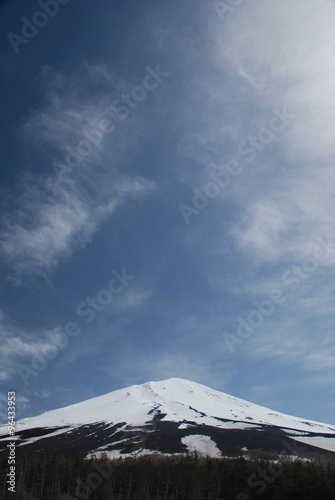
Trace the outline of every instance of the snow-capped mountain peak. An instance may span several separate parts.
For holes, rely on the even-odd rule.
[[[166,439],[166,432],[173,436],[179,436],[175,447],[177,453],[193,444],[190,435],[198,435],[197,441],[204,441],[201,435],[208,440],[214,434],[222,436],[216,440],[222,442],[223,436],[228,437],[239,431],[239,436],[251,436],[260,442],[258,447],[262,447],[261,434],[274,440],[274,435],[280,433],[298,441],[331,451],[335,451],[335,427],[325,424],[283,414],[215,390],[198,383],[178,378],[171,378],[163,381],[152,381],[139,385],[135,385],[59,409],[46,412],[36,417],[23,419],[17,422],[17,434],[22,438],[21,446],[50,444],[55,437],[67,439],[69,435],[79,433],[82,437],[82,448],[90,452],[108,451],[122,453],[122,447],[127,454],[126,442],[133,438],[135,429],[138,437],[141,433],[146,435],[146,445],[159,452],[149,441],[156,432],[156,439]],[[96,436],[94,446],[88,444],[87,429]],[[0,444],[6,441],[6,426],[0,428]],[[219,449],[214,453],[220,453]]]

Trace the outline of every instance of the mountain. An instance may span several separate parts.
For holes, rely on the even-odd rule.
[[[173,378],[167,380],[136,385],[79,403],[18,421],[16,425],[16,455],[53,453],[67,455],[85,454],[86,456],[106,454],[111,457],[158,453],[169,454],[185,453],[194,451],[214,457],[248,456],[266,458],[288,455],[305,459],[326,456],[335,458],[335,426],[307,420],[283,414],[209,388],[203,385],[183,379]],[[7,446],[13,439],[8,434],[7,425],[0,427],[0,455],[8,456]]]

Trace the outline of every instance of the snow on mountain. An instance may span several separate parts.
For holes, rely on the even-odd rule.
[[[178,378],[172,378],[159,382],[149,382],[142,385],[136,385],[59,409],[46,412],[36,417],[23,419],[17,422],[17,430],[34,427],[58,427],[64,425],[75,425],[102,422],[125,422],[133,426],[142,426],[148,419],[148,413],[154,408],[167,415],[162,420],[175,422],[188,421],[227,428],[231,426],[237,428],[234,422],[244,423],[240,428],[257,423],[304,431],[330,432],[335,434],[335,426],[328,425],[283,414],[209,388],[201,384]],[[6,432],[6,426],[0,429],[0,436]],[[219,422],[217,418],[229,420],[231,422]]]
[[[17,422],[16,431],[21,440],[18,446],[38,445],[40,450],[44,443],[59,443],[70,438],[85,442],[85,449],[95,451],[110,450],[114,457],[116,451],[127,452],[125,443],[132,439],[132,451],[137,442],[140,450],[141,440],[137,437],[151,424],[151,433],[160,433],[160,439],[171,440],[170,445],[164,444],[166,449],[171,449],[174,438],[176,450],[194,449],[205,450],[212,456],[221,455],[216,442],[225,443],[234,439],[238,441],[245,435],[251,443],[261,442],[261,432],[266,438],[269,446],[278,447],[278,432],[290,438],[324,450],[335,451],[335,426],[307,420],[283,414],[184,379],[172,378],[167,380],[136,385],[76,404],[44,413],[36,417],[23,419]],[[0,426],[0,445],[5,443],[8,438],[7,426]],[[156,441],[152,438],[151,448],[158,448]],[[92,444],[92,435],[96,438]]]

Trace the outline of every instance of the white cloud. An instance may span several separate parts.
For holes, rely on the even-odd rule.
[[[95,200],[88,195],[80,193],[74,181],[69,181],[65,187],[56,183],[51,187],[52,179],[48,180],[48,186],[38,181],[33,185],[28,185],[25,192],[19,201],[20,208],[3,218],[3,228],[0,235],[1,239],[1,253],[14,270],[14,274],[8,277],[15,283],[20,284],[27,276],[30,278],[39,274],[46,274],[56,266],[61,258],[69,257],[75,249],[88,243],[103,220],[114,212],[126,198],[142,196],[151,191],[153,184],[140,178],[135,179],[118,179],[114,184],[110,199]],[[33,199],[29,199],[29,191],[34,190],[36,195]]]
[[[36,396],[36,397],[49,400],[51,396],[51,391],[46,389],[45,388],[42,392],[38,393],[39,392],[34,392],[34,396]]]
[[[321,381],[324,386],[332,384],[334,379],[335,359],[334,326],[331,321],[329,324],[320,321],[320,312],[319,303],[312,301],[309,305],[308,311],[300,311],[300,301],[306,307],[305,298],[284,304],[270,319],[265,318],[262,326],[254,329],[250,337],[238,349],[246,356],[251,359],[272,359],[275,366],[290,366],[297,372],[308,378],[311,372],[315,375],[317,383]]]
[[[322,350],[315,352],[310,353],[306,358],[304,363],[307,369],[315,371],[319,371],[321,366],[326,370],[335,369],[335,345],[326,350]]]
[[[232,233],[237,239],[240,246],[257,251],[262,253],[262,257],[272,257],[276,256],[278,244],[281,236],[284,232],[286,228],[283,213],[278,206],[270,202],[256,202],[250,209],[245,216],[240,228],[233,228]]]
[[[300,258],[316,236],[333,232],[334,224],[332,215],[335,208],[333,192],[335,147],[333,139],[333,125],[335,121],[335,99],[333,90],[335,85],[334,39],[335,5],[328,0],[310,0],[298,1],[293,4],[288,0],[282,2],[259,0],[250,4],[246,3],[227,17],[224,31],[218,32],[217,58],[225,68],[227,63],[234,72],[242,77],[259,98],[259,102],[255,99],[255,114],[266,108],[270,114],[272,108],[283,109],[284,105],[295,117],[291,124],[280,137],[275,151],[269,147],[258,153],[256,170],[252,164],[253,176],[245,178],[243,173],[230,189],[244,194],[235,198],[244,205],[243,216],[234,223],[233,230],[240,248],[255,250],[261,261],[288,258]],[[245,119],[249,125],[250,133],[258,133],[258,128],[252,129],[253,117],[245,112]],[[264,182],[271,174],[273,181]],[[242,122],[239,130],[245,130]]]
[[[12,282],[19,284],[37,275],[43,275],[46,279],[61,259],[69,257],[78,247],[86,245],[105,219],[114,213],[116,209],[128,199],[141,197],[153,191],[154,183],[137,176],[126,176],[119,173],[117,163],[128,146],[125,142],[121,149],[113,150],[103,139],[92,148],[92,152],[76,166],[60,175],[59,167],[52,168],[53,160],[65,165],[66,155],[71,151],[76,150],[81,141],[86,139],[83,133],[89,124],[100,122],[103,116],[103,106],[106,96],[96,97],[90,86],[97,79],[107,79],[108,86],[117,78],[112,75],[107,75],[106,67],[99,71],[83,69],[84,74],[67,77],[53,73],[48,67],[44,70],[49,79],[45,95],[46,102],[39,109],[32,112],[21,128],[22,137],[37,151],[37,157],[41,156],[46,164],[46,172],[34,175],[25,173],[21,175],[21,192],[12,211],[2,218],[2,229],[0,233],[0,252],[10,265],[13,272],[9,277]]]
[[[50,352],[55,350],[55,340],[61,337],[59,334],[60,329],[56,328],[50,331],[38,332],[34,332],[30,333],[14,325],[1,313],[0,326],[0,330],[2,338],[2,345],[0,353],[0,381],[5,382],[18,375],[18,368],[25,366],[30,367],[33,359],[46,355],[48,356]]]
[[[157,294],[157,290],[153,288],[142,288],[144,289],[129,290],[118,297],[114,300],[112,313],[126,311],[130,311],[134,309],[142,309],[150,300],[153,297]]]
[[[328,0],[299,0],[293,4],[288,0],[257,0],[251,3],[246,2],[236,8],[221,23],[217,17],[210,22],[209,33],[212,43],[206,46],[206,61],[201,61],[202,73],[193,69],[192,80],[181,103],[178,118],[183,128],[179,153],[193,159],[195,167],[182,170],[181,179],[193,188],[202,188],[209,181],[208,168],[211,162],[224,164],[233,159],[243,165],[246,157],[237,154],[238,145],[268,125],[274,109],[282,110],[286,107],[289,114],[295,115],[287,127],[263,150],[257,152],[257,156],[210,204],[218,205],[218,212],[233,203],[239,209],[234,219],[225,214],[225,220],[235,238],[236,246],[258,265],[268,261],[297,260],[310,252],[316,238],[333,233],[335,201],[332,187],[335,180],[334,160],[335,156],[332,125],[335,121],[335,101],[333,90],[335,83],[334,42],[333,29],[335,18],[335,5]],[[190,51],[191,61],[197,56],[193,43],[184,41],[179,43],[182,52]],[[200,219],[193,218],[196,225]]]

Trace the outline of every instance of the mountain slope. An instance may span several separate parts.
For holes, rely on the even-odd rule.
[[[55,451],[59,453],[73,454],[82,453],[88,454],[105,452],[110,456],[157,452],[168,453],[183,453],[194,450],[213,456],[229,456],[257,454],[261,453],[272,454],[284,453],[304,457],[331,452],[335,453],[335,427],[286,415],[231,396],[187,380],[173,378],[162,381],[136,385],[76,404],[44,413],[36,417],[24,419],[16,423],[16,434],[18,438],[17,450],[38,453]],[[9,440],[6,426],[0,426],[0,452],[5,450]]]

